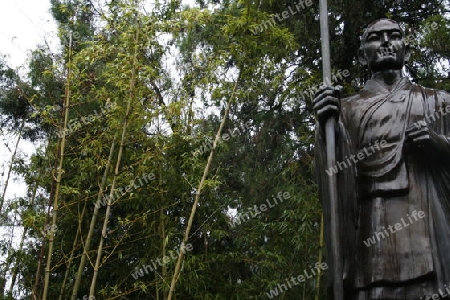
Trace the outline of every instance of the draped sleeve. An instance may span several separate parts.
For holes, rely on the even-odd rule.
[[[431,180],[436,188],[437,193],[437,197],[430,197],[430,205],[433,215],[436,234],[436,250],[439,258],[438,275],[441,283],[448,284],[450,281],[450,107],[450,94],[445,92],[428,89],[424,89],[425,101],[426,120],[431,128],[438,136],[438,144],[436,149],[431,149],[431,153],[425,157],[429,164],[429,168],[431,175]]]

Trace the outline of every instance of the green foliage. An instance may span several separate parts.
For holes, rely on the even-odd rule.
[[[23,248],[8,251],[6,239],[0,245],[0,250],[8,254],[8,263],[0,266],[4,271],[9,265],[18,266],[18,277],[9,298],[30,299],[33,293],[40,299],[49,237],[45,230],[49,228],[62,133],[67,133],[49,294],[48,299],[69,299],[99,193],[109,197],[112,185],[113,170],[107,174],[105,188],[101,184],[112,144],[121,134],[129,100],[131,107],[122,158],[112,200],[112,208],[97,281],[96,299],[165,299],[175,267],[175,259],[156,265],[156,270],[145,272],[144,267],[179,249],[199,183],[227,102],[237,81],[237,90],[198,205],[189,240],[193,247],[186,255],[175,293],[177,299],[264,299],[269,291],[292,276],[298,276],[319,260],[319,235],[321,215],[313,166],[314,121],[311,99],[301,93],[321,82],[318,8],[317,3],[280,21],[274,17],[295,5],[296,1],[199,1],[195,7],[184,6],[178,1],[156,1],[153,6],[137,1],[115,0],[100,8],[90,1],[52,1],[52,13],[59,26],[62,53],[50,54],[42,48],[33,52],[26,79],[22,78],[4,62],[0,62],[0,107],[3,128],[17,133],[23,123],[23,136],[42,143],[30,160],[16,161],[14,170],[24,178],[28,187],[26,197],[8,201],[8,215],[27,231]],[[447,73],[448,59],[448,20],[442,16],[443,6],[437,1],[382,1],[375,4],[367,0],[356,2],[330,1],[333,69],[350,71],[350,76],[340,81],[347,95],[360,88],[369,75],[357,64],[358,36],[369,20],[389,16],[400,20],[416,39],[409,71],[414,79],[429,86],[448,89]],[[106,198],[102,198],[77,298],[88,296],[106,208]],[[325,291],[317,289],[315,280],[309,280],[281,294],[280,299],[325,299]],[[236,217],[270,202],[280,193],[289,193],[289,198],[236,224]],[[62,114],[65,89],[70,93],[69,124],[64,128]],[[274,25],[257,32],[263,22],[275,20]],[[117,146],[110,165],[116,165]],[[427,30],[434,22],[439,25],[436,30]],[[138,73],[132,81],[133,69]]]

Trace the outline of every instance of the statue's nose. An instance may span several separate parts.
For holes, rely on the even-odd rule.
[[[390,41],[389,37],[388,32],[384,32],[382,36],[382,44],[385,45],[389,44],[390,42]]]

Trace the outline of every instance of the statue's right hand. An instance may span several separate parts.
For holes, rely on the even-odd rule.
[[[332,117],[338,118],[340,111],[340,92],[341,86],[332,87],[334,86],[328,86],[318,91],[315,96],[313,103],[314,105],[313,109],[319,121],[319,124],[324,125],[327,120]]]

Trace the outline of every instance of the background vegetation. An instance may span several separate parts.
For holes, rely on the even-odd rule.
[[[0,215],[4,234],[0,237],[0,295],[5,299],[79,299],[91,295],[101,299],[267,299],[269,291],[293,276],[298,276],[323,259],[320,244],[321,213],[313,167],[314,118],[311,98],[302,93],[321,82],[318,1],[302,10],[295,10],[296,1],[198,0],[189,5],[180,1],[109,0],[104,3],[87,0],[51,0],[53,17],[58,22],[61,50],[55,53],[43,46],[34,51],[28,65],[29,73],[21,76],[3,59],[0,64],[0,90],[1,134],[16,137],[7,145],[13,154],[0,190]],[[350,75],[339,81],[347,95],[358,91],[370,75],[358,65],[356,57],[360,35],[367,24],[381,17],[395,18],[413,38],[413,58],[406,71],[411,79],[426,86],[449,90],[449,25],[446,1],[417,1],[413,0],[361,1],[331,0],[329,4],[333,69],[350,71]],[[278,299],[325,299],[325,291],[318,276],[279,294]],[[291,197],[237,225],[232,217],[273,200],[279,192],[288,193]],[[154,271],[145,272],[142,267],[168,256],[188,242],[194,248],[182,257],[167,260]],[[12,176],[22,176],[27,184],[26,196],[6,200],[5,191],[13,186]],[[34,142],[37,151],[30,157],[22,157],[16,146],[24,139]],[[280,21],[275,15],[289,11],[289,17]],[[428,30],[433,22],[439,25],[436,30]],[[260,25],[275,20],[269,27]],[[152,173],[152,180],[142,179]]]

